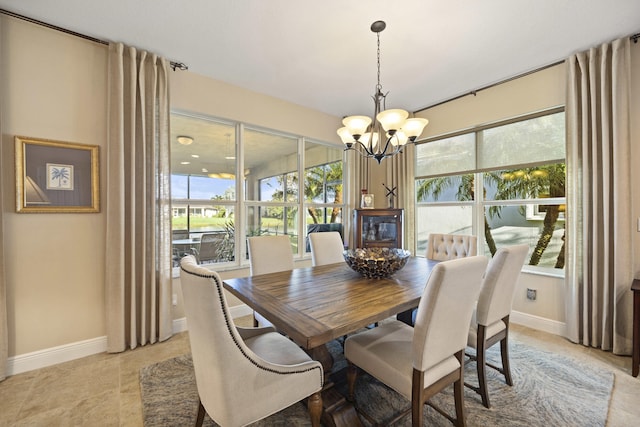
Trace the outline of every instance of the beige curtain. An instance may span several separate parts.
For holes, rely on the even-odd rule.
[[[567,337],[573,341],[619,354],[631,354],[631,295],[630,288],[633,276],[631,235],[634,231],[631,213],[630,168],[630,119],[629,115],[630,91],[630,56],[629,39],[625,38],[572,56],[566,62],[568,74],[566,115],[567,135],[567,197],[569,207],[567,221],[566,315]]]
[[[0,185],[0,381],[6,378],[7,372],[8,346],[8,336],[6,294],[5,267],[4,262],[4,221],[3,217],[4,209],[4,201],[3,188],[6,185]],[[0,138],[4,138],[2,131],[2,94],[0,85]],[[4,165],[2,153],[3,149],[0,149],[0,164]],[[0,17],[0,34],[2,34],[1,30],[2,26],[3,17]],[[3,42],[0,39],[0,48]],[[0,82],[3,81],[0,74]]]
[[[109,93],[106,204],[106,296],[107,348],[109,352],[117,352],[170,338],[172,331],[171,302],[171,280],[170,213],[169,114],[168,61],[155,55],[113,42],[109,47],[108,89]]]
[[[362,156],[354,150],[348,150],[346,153],[346,169],[345,167],[346,176],[345,181],[348,185],[349,190],[347,199],[345,201],[347,206],[355,208],[359,208],[361,203],[361,189],[369,189],[370,179],[370,170],[369,159]],[[342,220],[349,225],[348,229],[349,233],[347,237],[347,242],[350,248],[355,248],[355,243],[351,241],[354,232],[351,228],[351,217],[346,217]],[[348,214],[352,214],[351,210]]]
[[[387,175],[386,184],[389,189],[396,187],[395,192],[397,196],[394,201],[394,207],[404,209],[404,216],[403,221],[404,225],[403,248],[413,248],[415,244],[415,238],[414,233],[409,233],[409,230],[415,228],[407,226],[410,224],[415,224],[415,205],[414,201],[415,189],[414,185],[415,167],[415,144],[408,144],[403,148],[403,152],[383,161],[388,161],[387,166]]]

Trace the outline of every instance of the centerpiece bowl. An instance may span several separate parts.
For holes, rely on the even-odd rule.
[[[397,248],[358,248],[351,250],[345,250],[343,254],[346,262],[353,270],[368,278],[385,278],[390,276],[405,266],[410,256],[410,252],[406,250]]]

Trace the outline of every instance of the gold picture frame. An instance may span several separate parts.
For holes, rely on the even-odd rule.
[[[19,136],[15,136],[16,201],[16,211],[20,213],[92,213],[99,212],[99,147],[95,145],[80,144]]]

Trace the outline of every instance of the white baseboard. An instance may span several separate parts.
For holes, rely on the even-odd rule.
[[[174,334],[186,331],[188,328],[187,329],[187,324],[186,317],[181,318],[173,320],[173,325],[172,330]]]
[[[105,352],[107,348],[107,337],[104,336],[50,348],[7,358],[7,373],[9,376],[77,359],[99,353]]]
[[[566,336],[566,325],[565,323],[525,313],[514,311],[512,311],[509,321],[514,323],[545,332],[561,336]]]
[[[107,348],[107,336],[95,338],[50,348],[20,355],[9,357],[7,361],[7,377],[57,364],[66,362],[96,354],[106,352]],[[245,316],[251,314],[252,310],[244,304],[239,306],[230,307],[231,314],[233,318]],[[187,325],[186,318],[174,319],[172,326],[173,333],[179,333],[187,330]]]

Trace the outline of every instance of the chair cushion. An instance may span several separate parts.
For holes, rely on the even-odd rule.
[[[474,310],[471,322],[467,341],[467,345],[475,349],[477,346],[477,332],[478,326],[476,318],[476,311]],[[506,329],[506,325],[503,320],[499,320],[486,327],[486,340]]]
[[[345,357],[354,364],[373,375],[378,379],[409,399],[411,398],[413,367],[412,350],[413,328],[399,321],[390,321],[370,330],[349,336],[345,343]],[[426,387],[448,374],[460,368],[460,364],[454,356],[449,356],[428,368],[425,372],[424,382]]]
[[[244,341],[247,346],[257,355],[261,358],[269,362],[282,365],[293,365],[311,361],[309,355],[293,342],[277,332],[271,332],[255,336]]]

